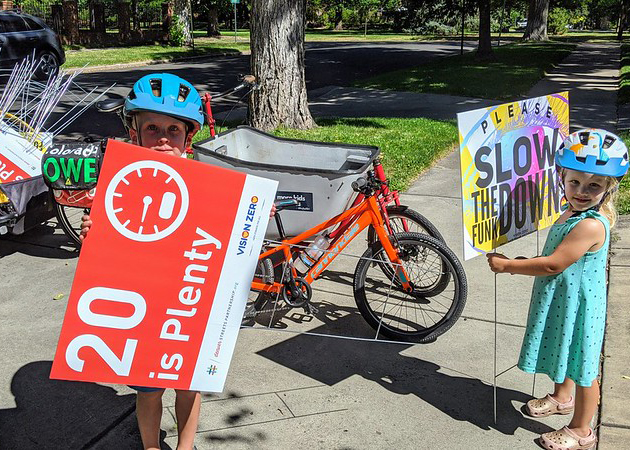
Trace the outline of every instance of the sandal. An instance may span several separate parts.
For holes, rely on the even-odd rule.
[[[546,417],[555,414],[560,414],[564,415],[569,414],[574,411],[574,400],[573,396],[567,403],[560,403],[549,394],[542,398],[529,400],[526,405],[526,410],[529,415],[533,417]]]
[[[545,433],[540,436],[540,443],[545,449],[552,450],[583,450],[594,449],[597,439],[592,429],[587,437],[580,437],[566,426],[561,429],[556,431]]]

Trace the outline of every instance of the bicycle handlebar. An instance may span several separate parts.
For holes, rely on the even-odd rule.
[[[245,88],[255,89],[258,87],[255,76],[251,75],[246,75],[241,78],[241,83],[238,85],[225,91],[211,97],[214,99],[224,97],[239,91]]]
[[[363,178],[358,178],[358,179],[354,181],[351,185],[352,189],[356,192],[362,192],[368,184],[368,183],[367,179]]]
[[[293,206],[297,206],[299,205],[299,201],[295,199],[286,199],[284,200],[278,200],[274,202],[276,209],[278,212],[286,208]]]

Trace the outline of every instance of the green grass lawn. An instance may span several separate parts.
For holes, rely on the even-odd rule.
[[[619,189],[616,204],[619,214],[630,214],[630,176],[625,176],[622,180]],[[620,132],[619,136],[624,140],[626,146],[630,146],[630,131]]]
[[[63,66],[64,69],[82,67],[86,65],[95,66],[130,63],[135,62],[145,62],[201,56],[216,53],[249,51],[249,43],[240,42],[236,43],[223,40],[197,39],[194,48],[156,45],[118,48],[72,50],[66,51],[66,62]]]
[[[331,118],[317,120],[318,128],[310,130],[277,129],[274,134],[281,137],[326,142],[334,142],[376,146],[380,147],[383,165],[393,188],[405,190],[418,175],[451,150],[457,143],[458,136],[455,122],[439,121],[421,118],[406,119],[392,118]],[[195,141],[206,139],[208,135],[207,127],[195,137]]]
[[[88,64],[93,66],[164,60],[168,60],[228,51],[243,52],[249,51],[250,32],[246,29],[238,29],[235,38],[233,30],[221,30],[222,36],[218,38],[206,37],[206,30],[195,30],[195,48],[154,45],[135,47],[124,47],[101,49],[84,49],[73,47],[66,47],[66,53],[67,61],[63,68],[72,68],[81,67]],[[344,30],[340,31],[324,30],[307,30],[305,37],[306,42],[324,41],[343,42],[396,41],[406,42],[424,40],[447,39],[451,40],[458,39],[459,35],[442,36],[426,35],[415,35],[408,33],[399,33],[368,29],[368,35],[364,36],[363,30]],[[576,32],[552,38],[560,42],[574,42],[592,39],[611,39],[615,37],[610,33]],[[506,33],[502,33],[502,38],[515,40],[522,36],[522,32],[511,31]],[[478,36],[473,33],[466,33],[466,39],[474,39]],[[498,39],[498,33],[493,33],[493,40]]]
[[[494,50],[496,58],[494,62],[482,63],[475,60],[474,52],[442,58],[415,68],[392,72],[357,82],[356,86],[370,88],[417,92],[426,92],[496,99],[510,99],[524,94],[537,82],[545,76],[545,72],[566,57],[576,45],[572,43],[552,41],[541,43],[522,43],[506,45]]]

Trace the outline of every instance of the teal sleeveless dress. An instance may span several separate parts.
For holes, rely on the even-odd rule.
[[[602,347],[606,315],[606,266],[610,237],[610,227],[607,218],[595,211],[585,211],[578,216],[569,218],[565,223],[552,225],[541,256],[551,255],[568,233],[582,220],[589,218],[600,220],[606,228],[606,239],[604,244],[599,250],[587,253],[560,274],[549,276],[539,276],[535,278],[525,333],[518,363],[519,368],[528,373],[545,373],[556,383],[562,383],[567,376],[580,386],[590,386],[598,375],[600,355]]]

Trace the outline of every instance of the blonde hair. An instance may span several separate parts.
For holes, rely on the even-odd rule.
[[[607,184],[606,197],[600,206],[600,213],[608,219],[610,224],[610,228],[614,227],[617,221],[618,217],[618,213],[615,206],[618,190],[619,181],[614,177],[606,176]]]
[[[599,207],[599,212],[608,219],[611,230],[617,222],[618,217],[618,213],[615,206],[618,191],[619,181],[617,178],[610,176],[604,176],[607,184],[605,196],[604,200]],[[560,174],[562,188],[564,192],[564,182],[566,173],[566,169],[562,168]]]

